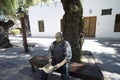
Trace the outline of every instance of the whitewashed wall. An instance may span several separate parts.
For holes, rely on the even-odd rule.
[[[30,22],[31,34],[32,36],[47,37],[54,37],[55,33],[61,31],[60,23],[60,19],[61,21],[63,14],[64,16],[64,11],[61,3],[60,2],[55,5],[55,3],[49,3],[48,5],[44,4],[43,4],[41,8],[41,5],[36,6],[32,7],[29,8],[29,14]],[[44,20],[44,26],[45,32],[39,32],[38,25],[38,21],[40,20]]]
[[[115,18],[116,14],[120,14],[120,0],[83,0],[83,11],[84,9],[83,13],[84,12],[83,16],[86,17],[93,16],[97,16],[96,28],[96,32],[95,36],[101,38],[99,37],[108,38],[120,38],[120,32],[114,32],[114,30]],[[107,15],[101,16],[101,10],[104,9],[110,9],[108,8],[112,8],[112,15]],[[92,13],[89,13],[90,9],[92,10]]]
[[[95,37],[102,38],[100,37],[107,38],[120,38],[120,32],[114,32],[114,30],[115,18],[116,14],[120,14],[120,0],[82,0],[83,10],[83,15],[84,17],[97,16],[96,29]],[[62,5],[59,1],[56,6],[56,8],[54,3],[50,3],[49,6],[43,5],[42,8],[39,4],[39,6],[30,7],[29,11],[30,23],[31,30],[32,36],[47,37],[54,37],[55,33],[59,31],[61,31],[60,22],[60,18],[61,20],[64,13]],[[45,32],[39,32],[38,27],[38,20],[44,20],[44,22]],[[107,15],[101,16],[101,10],[104,9],[110,9],[108,8],[112,8],[112,15]],[[91,14],[90,12],[91,9]]]

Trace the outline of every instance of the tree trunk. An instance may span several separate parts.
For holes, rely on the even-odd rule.
[[[65,40],[69,41],[69,42],[71,45],[73,57],[72,55],[72,61],[76,62],[80,62],[81,55],[81,51],[78,40],[79,38],[80,33],[82,30],[83,29],[82,24],[82,15],[83,11],[82,6],[80,0],[61,0],[62,4],[63,4],[63,8],[65,12],[65,13],[63,17],[63,35]]]
[[[26,15],[25,20],[26,32],[27,35],[30,35],[30,24],[29,19],[29,15]]]
[[[12,44],[11,46],[10,41],[8,35],[8,29],[14,25],[14,22],[11,20],[7,21],[9,22],[1,21],[0,22],[0,48],[5,48],[12,47]]]

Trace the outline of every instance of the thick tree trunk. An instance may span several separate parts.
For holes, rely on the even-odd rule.
[[[61,0],[61,2],[62,2],[65,13],[63,17],[63,35],[65,39],[66,40],[70,42],[72,50],[73,58],[72,56],[72,61],[76,62],[80,62],[81,55],[81,51],[78,40],[79,38],[80,33],[82,30],[83,29],[82,24],[82,15],[83,11],[82,6],[80,2],[80,0]]]

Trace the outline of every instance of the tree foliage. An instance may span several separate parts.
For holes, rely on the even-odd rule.
[[[18,8],[19,6],[25,9],[26,13],[27,12],[29,7],[35,5],[36,5],[41,2],[44,1],[42,2],[46,2],[50,0],[0,0],[0,11],[3,11],[5,15],[11,16],[15,16]]]
[[[18,7],[18,3],[17,5],[18,1],[16,0],[0,0],[0,11],[3,11],[5,15],[13,15],[11,16],[15,15],[16,9]]]
[[[36,5],[41,2],[45,2],[54,1],[56,0],[0,0],[0,11],[3,11],[5,15],[14,16],[15,16],[18,8],[20,6],[24,8],[27,13],[29,7],[35,5]]]

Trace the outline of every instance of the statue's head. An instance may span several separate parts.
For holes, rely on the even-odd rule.
[[[55,36],[57,42],[61,42],[63,40],[63,36],[62,32],[57,32]]]

